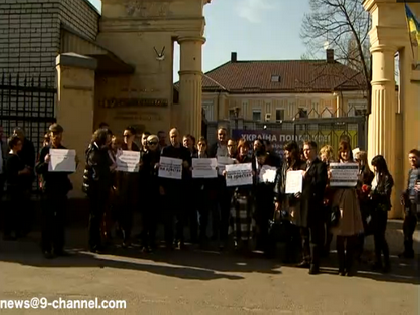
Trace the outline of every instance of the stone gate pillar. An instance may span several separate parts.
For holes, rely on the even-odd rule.
[[[68,149],[74,149],[80,161],[80,163],[75,174],[70,176],[74,189],[70,193],[70,197],[79,197],[83,196],[81,189],[84,164],[84,153],[91,138],[93,130],[94,98],[94,80],[97,63],[96,59],[91,58],[71,53],[60,54],[56,59],[58,100],[57,113],[57,123],[64,128],[63,143]]]
[[[202,36],[180,36],[177,41],[180,45],[180,60],[179,83],[179,102],[180,106],[178,115],[180,116],[181,125],[180,129],[181,133],[188,133],[194,136],[197,140],[201,135],[202,111],[202,46],[205,40]]]

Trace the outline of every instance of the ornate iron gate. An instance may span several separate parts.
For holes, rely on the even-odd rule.
[[[50,125],[55,122],[55,106],[56,90],[54,87],[54,79],[50,79],[40,76],[36,78],[26,76],[22,78],[17,75],[14,77],[10,74],[3,73],[1,77],[0,86],[0,126],[3,127],[5,136],[8,137],[12,134],[15,127],[20,127],[24,129],[27,138],[32,141],[35,147],[36,153],[40,152],[45,133]]]

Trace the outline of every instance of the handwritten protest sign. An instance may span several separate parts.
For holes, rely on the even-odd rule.
[[[330,186],[333,187],[354,187],[357,185],[358,179],[359,168],[357,163],[331,163],[330,166],[331,173]]]
[[[202,158],[198,159],[193,157],[192,162],[192,177],[195,178],[217,178],[218,175],[217,170],[217,159],[215,158]]]
[[[175,179],[179,180],[182,179],[182,159],[178,159],[165,157],[161,157],[160,159],[159,166],[159,172],[158,176],[162,178]]]
[[[139,172],[140,152],[136,151],[131,151],[125,150],[123,151],[119,151],[119,153],[116,158],[117,170],[117,171],[128,172]]]
[[[285,193],[288,194],[293,194],[297,193],[302,192],[303,174],[301,170],[297,170],[299,171],[288,171],[286,174],[286,178]]]
[[[76,168],[76,162],[75,160],[76,154],[75,150],[59,149],[50,149],[49,153],[50,157],[50,161],[48,165],[48,172],[75,172]]]
[[[277,172],[277,168],[275,167],[270,166],[266,165],[263,165],[260,171],[259,176],[259,180],[260,182],[269,183],[274,183],[276,176]]]
[[[218,174],[222,176],[223,175],[223,171],[225,171],[226,167],[226,165],[230,165],[234,164],[234,159],[227,157],[221,157],[221,156],[217,158],[218,166]]]
[[[228,187],[237,186],[248,185],[252,185],[253,182],[252,165],[251,163],[246,163],[242,164],[226,165],[226,183]]]

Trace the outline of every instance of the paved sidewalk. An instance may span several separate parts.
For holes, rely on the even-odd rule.
[[[259,256],[245,258],[231,254],[221,254],[214,252],[201,252],[193,249],[183,252],[177,250],[172,252],[160,251],[152,255],[141,254],[137,248],[125,250],[117,248],[109,255],[92,255],[83,250],[86,230],[72,229],[68,232],[69,246],[77,255],[70,257],[47,260],[41,256],[37,244],[39,235],[35,234],[28,239],[17,243],[0,242],[0,299],[30,299],[34,297],[46,297],[49,301],[59,298],[70,300],[80,299],[127,300],[127,310],[80,310],[74,311],[49,309],[43,310],[0,310],[0,314],[92,314],[197,314],[245,314],[249,313],[268,314],[419,314],[419,260],[404,261],[392,256],[393,271],[387,276],[371,272],[363,265],[357,276],[350,278],[337,276],[335,257],[323,265],[323,274],[316,276],[307,275],[307,271],[289,266],[282,266],[276,261],[266,260]]]

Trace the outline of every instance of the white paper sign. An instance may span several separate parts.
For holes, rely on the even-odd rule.
[[[330,187],[354,187],[357,185],[358,179],[359,167],[357,163],[331,163],[329,167],[331,172]]]
[[[260,171],[259,177],[259,181],[261,182],[268,183],[274,183],[276,176],[277,172],[277,168],[275,167],[270,166],[266,165],[263,165]]]
[[[288,194],[294,194],[300,192],[302,192],[303,174],[304,173],[300,170],[296,170],[298,171],[290,171],[286,172],[286,178],[285,193]]]
[[[237,186],[248,185],[252,185],[253,183],[252,164],[250,163],[246,163],[242,164],[226,165],[226,183],[228,187]]]
[[[117,170],[117,171],[128,172],[139,172],[140,152],[136,151],[120,150],[116,158]]]
[[[234,164],[234,159],[228,157],[224,157],[220,156],[217,158],[218,166],[218,174],[222,176],[223,175],[223,171],[226,169],[226,165],[230,165]]]
[[[353,156],[357,156],[355,155],[361,151],[359,148],[358,148],[356,148],[352,150]]]
[[[182,179],[182,159],[178,159],[165,157],[160,157],[159,168],[159,172],[158,176],[162,178],[177,179],[179,180]]]
[[[76,154],[75,150],[59,149],[50,149],[49,153],[50,157],[50,161],[48,165],[48,172],[76,172],[76,162],[75,160]]]
[[[218,174],[217,169],[217,159],[215,158],[193,158],[192,161],[192,178],[217,178]]]

